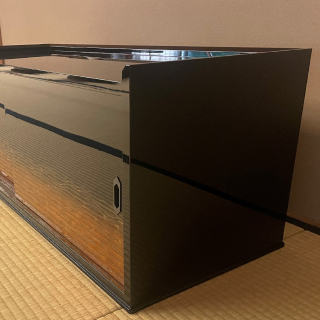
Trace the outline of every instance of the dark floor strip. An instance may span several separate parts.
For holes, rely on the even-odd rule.
[[[318,235],[320,235],[320,228],[316,226],[314,226],[305,222],[303,222],[297,219],[287,216],[286,219],[286,221],[292,224],[302,228],[305,230],[309,231]]]

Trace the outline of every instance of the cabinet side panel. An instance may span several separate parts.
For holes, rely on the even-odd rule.
[[[130,170],[131,222],[131,287],[132,303],[134,307],[156,300],[196,282],[239,264],[282,245],[284,223],[288,202],[305,92],[311,50],[293,50],[292,51],[263,53],[171,63],[132,66],[130,76],[130,142],[131,166]]]
[[[310,50],[294,50],[292,51],[252,54],[168,63],[137,66],[132,66],[131,85],[131,159],[143,165],[167,171],[189,180],[220,192],[227,197],[232,197],[267,209],[280,214],[286,214],[301,118],[310,58]]]
[[[172,294],[182,289],[209,278],[261,255],[266,251],[271,251],[281,246],[284,226],[284,221],[263,214],[239,204],[224,199],[215,195],[151,170],[132,164],[131,169],[131,272],[131,300],[133,308],[140,307],[156,300]]]

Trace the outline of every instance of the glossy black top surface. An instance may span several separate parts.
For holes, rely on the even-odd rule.
[[[92,58],[104,60],[124,60],[129,62],[133,61],[144,62],[157,62],[174,61],[201,58],[206,58],[222,56],[241,54],[241,52],[223,51],[209,51],[187,50],[169,50],[165,49],[161,50],[143,49],[107,48],[101,49],[97,51],[98,48],[91,47],[78,48],[80,47],[74,48],[70,47],[67,54],[68,57],[77,57],[83,59],[88,59]],[[64,50],[59,51],[59,47],[55,47],[55,55],[61,56],[65,56],[66,52],[63,46]]]
[[[5,64],[18,67],[73,75],[91,78],[115,81],[122,81],[122,70],[128,65],[163,62],[177,61],[210,58],[243,54],[247,52],[219,51],[175,50],[165,50],[110,48],[86,47],[62,47],[56,46],[49,55],[45,52],[36,54],[21,58],[9,58],[5,59]]]
[[[77,76],[95,79],[105,80],[109,81],[122,82],[122,71],[128,63],[121,61],[105,61],[93,59],[85,59],[55,56],[45,56],[41,57],[33,57],[17,59],[6,59],[4,63],[8,66],[15,66],[15,72],[27,74],[40,75],[42,78],[44,74],[42,71],[46,71],[48,73],[56,73]],[[33,72],[30,69],[38,71]],[[25,68],[19,70],[18,68]]]

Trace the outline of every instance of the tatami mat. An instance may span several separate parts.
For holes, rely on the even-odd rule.
[[[56,249],[44,239],[10,208],[1,202],[0,208],[0,319],[96,319],[121,308],[118,305],[84,275]]]
[[[5,204],[0,203],[0,319],[76,319],[125,320],[129,319],[140,320],[158,320],[177,319],[182,320],[211,319],[227,320],[244,319],[320,319],[320,237],[295,226],[287,224],[285,232],[285,247],[261,258],[179,294],[139,312],[133,315],[129,315],[104,293]]]
[[[286,247],[200,285],[146,309],[134,315],[127,315],[124,311],[119,310],[101,319],[106,320],[123,320],[132,319],[137,320],[170,319],[215,319],[220,320],[233,319],[287,319],[320,319],[320,236],[307,232],[303,232],[286,239]]]
[[[295,235],[299,233],[304,231],[305,230],[301,228],[292,224],[288,223],[286,223],[285,227],[284,234],[283,238],[286,239]]]

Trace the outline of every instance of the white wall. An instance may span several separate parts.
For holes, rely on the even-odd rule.
[[[169,45],[281,47],[290,47],[313,48],[313,53],[296,163],[289,209],[292,213],[310,218],[320,222],[320,0],[314,0],[191,0],[76,0],[1,0],[0,15],[3,41],[4,45],[15,44],[58,43],[102,44]]]

